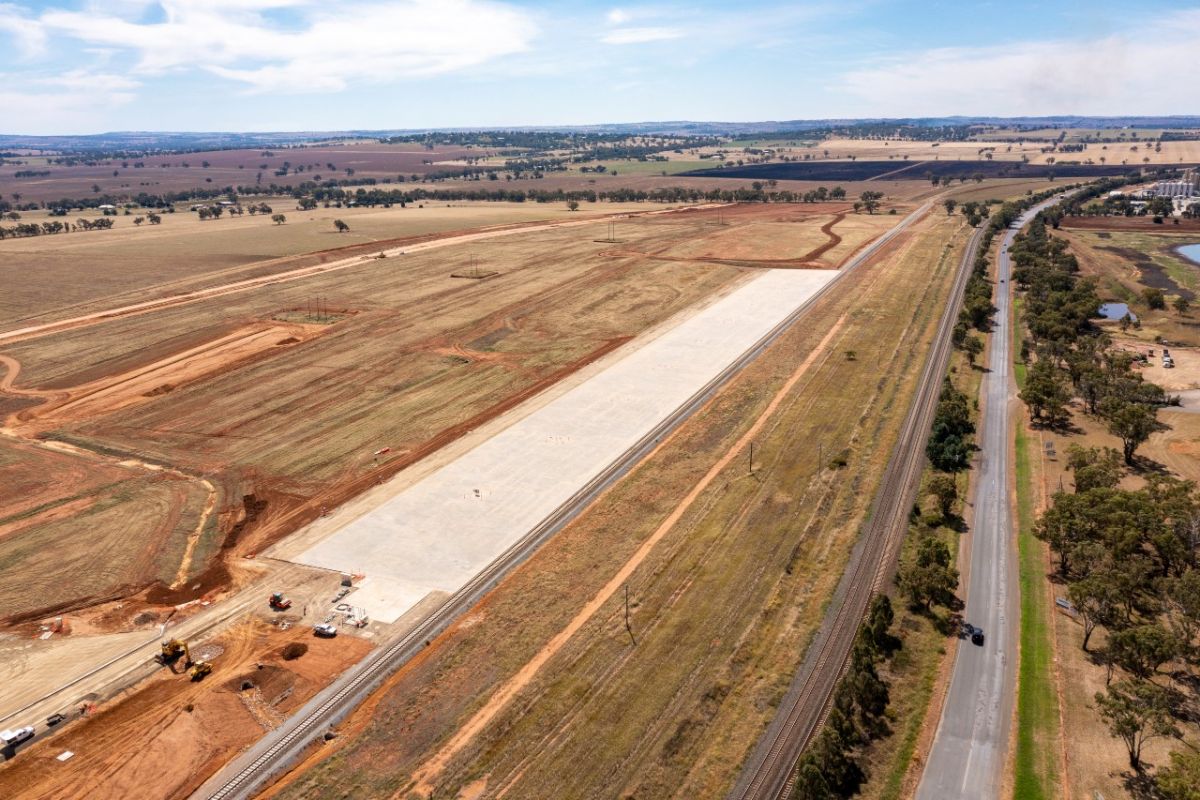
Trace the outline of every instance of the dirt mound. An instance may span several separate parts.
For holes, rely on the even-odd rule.
[[[276,654],[281,660],[289,661],[299,659],[307,653],[308,649],[308,645],[300,642],[293,642],[279,649]]]
[[[293,689],[297,678],[296,674],[282,667],[268,664],[260,664],[257,668],[242,673],[224,682],[222,687],[234,692],[247,692],[257,689],[268,702],[274,702]]]
[[[175,385],[168,383],[158,386],[143,395],[145,397],[154,397],[169,393],[175,389]]]

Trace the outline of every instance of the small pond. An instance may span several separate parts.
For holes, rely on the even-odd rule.
[[[1131,320],[1137,320],[1137,315],[1130,311],[1127,303],[1115,302],[1103,303],[1099,308],[1099,313],[1101,317],[1109,320],[1120,321],[1127,313]]]
[[[1186,258],[1200,266],[1200,243],[1184,245],[1177,248],[1178,252]]]

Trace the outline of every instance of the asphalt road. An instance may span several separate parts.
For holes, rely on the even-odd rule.
[[[1019,609],[1016,545],[1009,504],[1009,449],[1011,434],[1009,405],[1017,392],[1012,377],[1012,332],[1010,282],[1011,267],[1007,250],[1017,232],[1043,208],[1058,201],[1054,198],[1029,210],[1005,235],[998,263],[995,324],[982,389],[984,400],[980,449],[973,499],[974,518],[969,539],[963,542],[969,550],[969,566],[963,571],[967,589],[964,621],[984,630],[984,645],[974,645],[967,636],[959,640],[952,678],[933,748],[927,761],[917,795],[918,800],[948,800],[952,798],[990,799],[1000,795],[1015,700]]]

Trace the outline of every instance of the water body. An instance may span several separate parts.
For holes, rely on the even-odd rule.
[[[1115,302],[1103,303],[1099,308],[1099,313],[1101,317],[1110,320],[1118,321],[1128,314],[1131,320],[1136,321],[1137,315],[1130,311],[1126,303]]]
[[[1200,266],[1200,243],[1184,245],[1177,247],[1178,252],[1187,259]]]

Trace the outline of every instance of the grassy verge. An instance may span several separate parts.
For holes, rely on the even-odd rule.
[[[1013,797],[1025,800],[1055,797],[1057,785],[1056,749],[1050,746],[1060,735],[1057,698],[1053,681],[1053,652],[1050,615],[1045,588],[1045,564],[1041,544],[1033,535],[1035,512],[1031,443],[1022,423],[1016,426],[1016,468],[1020,604],[1020,655],[1018,671],[1017,730],[1014,770]],[[1023,386],[1025,371],[1023,364],[1016,364],[1018,386]],[[1020,325],[1015,325],[1015,336],[1019,339]]]
[[[898,800],[906,794],[906,778],[925,725],[927,711],[936,689],[939,666],[946,652],[944,636],[928,617],[911,611],[902,599],[895,599],[893,605],[896,615],[895,630],[903,643],[886,668],[884,676],[890,685],[890,700],[887,715],[893,727],[893,734],[872,744],[865,759],[869,780],[862,788],[861,797],[865,800]],[[957,559],[959,533],[948,526],[940,525],[931,534],[950,548],[953,559]],[[901,557],[904,562],[913,558],[921,536],[917,529],[920,523],[914,523],[905,539]],[[933,471],[928,468],[922,480],[927,480]],[[966,477],[962,477],[960,489],[965,491]]]
[[[893,726],[893,735],[872,743],[865,760],[869,777],[860,794],[864,800],[900,800],[910,788],[906,782],[916,750],[927,722],[927,713],[938,683],[939,669],[946,652],[946,638],[937,623],[945,623],[944,617],[932,621],[928,616],[913,612],[902,599],[893,599],[896,618],[895,629],[903,643],[886,668],[885,677],[890,685],[889,719]],[[954,351],[951,360],[950,373],[957,386],[970,397],[978,397],[984,372],[970,366],[962,352]],[[932,527],[932,536],[949,546],[954,564],[958,559],[960,532],[952,527],[942,524]],[[910,526],[902,548],[901,563],[913,559],[921,537],[922,522],[914,521]],[[929,498],[923,495],[918,498],[924,521],[931,522],[938,513]],[[959,496],[964,499],[968,495],[970,475],[964,472],[958,475]],[[935,472],[927,466],[922,477],[923,486]],[[956,513],[963,511],[960,499]],[[978,422],[978,407],[973,414]]]

